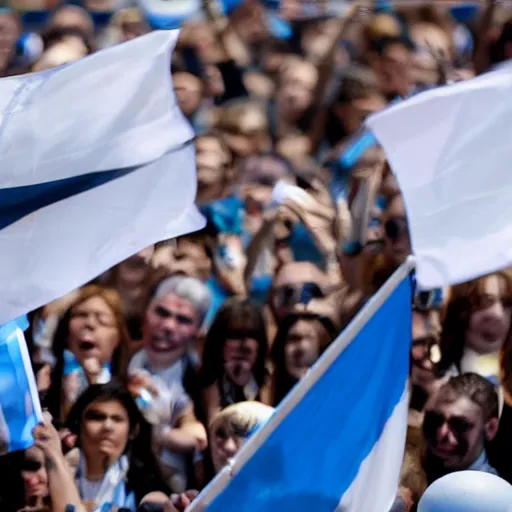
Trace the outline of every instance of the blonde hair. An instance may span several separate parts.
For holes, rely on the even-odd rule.
[[[225,424],[229,424],[232,429],[242,437],[249,436],[254,430],[263,426],[268,420],[274,412],[274,408],[256,401],[246,401],[230,405],[215,414],[209,426],[210,430],[214,430],[220,425]]]

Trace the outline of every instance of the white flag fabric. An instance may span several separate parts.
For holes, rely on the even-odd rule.
[[[73,64],[40,73],[0,80],[0,252],[3,256],[0,271],[0,323],[11,320],[72,290],[150,244],[203,228],[204,220],[195,207],[196,181],[192,128],[179,109],[172,85],[170,66],[172,52],[178,37],[178,31],[162,31],[151,34],[97,53]]]
[[[383,147],[403,193],[410,227],[413,252],[417,259],[417,278],[421,287],[431,288],[460,283],[505,267],[512,264],[512,132],[509,125],[512,115],[512,64],[507,64],[497,70],[467,81],[424,92],[369,118],[367,124]]]

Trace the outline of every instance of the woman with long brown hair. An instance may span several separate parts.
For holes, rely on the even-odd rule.
[[[496,385],[499,381],[499,354],[507,338],[511,326],[512,304],[512,276],[506,271],[501,271],[461,284],[452,287],[446,307],[442,325],[441,344],[442,358],[440,364],[440,369],[454,374],[470,372],[475,372],[493,380]]]
[[[53,351],[56,361],[52,374],[47,406],[55,419],[63,421],[78,395],[92,383],[107,383],[112,376],[124,377],[126,372],[129,342],[129,338],[119,296],[116,291],[96,285],[88,285],[81,289],[73,302],[60,320],[53,341]]]

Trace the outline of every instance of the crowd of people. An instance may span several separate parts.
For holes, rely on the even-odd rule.
[[[506,8],[491,1],[478,7],[460,4],[361,2],[331,16],[299,0],[282,0],[278,6],[258,0],[227,1],[225,10],[206,0],[201,13],[184,23],[169,67],[178,104],[196,131],[197,202],[208,223],[203,230],[147,247],[74,292],[31,313],[27,340],[46,421],[33,431],[35,443],[30,449],[1,456],[0,510],[95,511],[113,510],[182,511],[230,460],[254,431],[266,422],[275,409],[367,301],[411,252],[406,212],[400,190],[382,150],[364,129],[364,119],[395,100],[485,73],[512,55],[512,25]],[[448,289],[417,292],[413,302],[410,387],[411,397],[407,441],[395,510],[412,511],[429,484],[447,473],[469,469],[496,474],[512,482],[510,427],[512,420],[511,350],[512,272],[508,269]],[[146,2],[117,5],[108,0],[85,0],[71,5],[20,0],[0,11],[0,77],[47,70],[161,28],[145,7]]]

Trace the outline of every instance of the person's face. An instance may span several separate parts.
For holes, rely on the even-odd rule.
[[[185,239],[180,239],[173,254],[173,262],[172,269],[174,273],[181,273],[188,276],[195,277],[203,281],[207,281],[211,274],[212,268],[212,264],[203,245],[198,242]]]
[[[411,252],[409,234],[404,203],[400,195],[392,199],[384,216],[384,253],[388,260],[395,265],[400,265],[407,257]]]
[[[139,285],[147,276],[151,259],[154,253],[154,246],[146,248],[119,264],[119,277],[123,282],[135,285]]]
[[[290,65],[283,73],[281,79],[281,84],[277,92],[277,101],[280,114],[284,116],[290,121],[296,121],[312,104],[314,90],[317,82],[317,71],[310,63],[297,63],[297,65]]]
[[[252,1],[245,2],[231,15],[231,24],[244,43],[251,45],[260,42],[267,35],[266,20],[266,13],[260,2]]]
[[[273,188],[278,181],[284,181],[294,185],[294,179],[287,168],[282,162],[275,158],[262,156],[255,156],[245,161],[242,169],[239,187],[239,197],[246,202],[246,211],[249,215],[263,212],[264,209],[270,205],[272,198],[272,192]]]
[[[396,95],[406,97],[413,82],[411,61],[412,55],[409,49],[401,44],[390,44],[384,51],[381,57],[377,60],[376,73],[378,79],[382,90],[388,97]]]
[[[466,332],[466,344],[480,354],[485,354],[498,351],[502,347],[510,327],[511,319],[511,307],[510,300],[504,299],[503,295],[505,291],[504,283],[499,276],[493,275],[488,277],[485,281],[483,293],[478,298],[478,302],[477,309],[471,314],[468,328]]]
[[[362,126],[366,118],[371,114],[380,111],[385,107],[387,103],[383,95],[376,92],[365,97],[356,99],[345,105],[338,105],[335,109],[336,115],[342,125],[345,132],[349,135],[356,133]]]
[[[227,464],[229,460],[233,458],[246,440],[246,438],[236,434],[230,426],[228,422],[222,422],[214,427],[210,432],[211,454],[215,472],[217,473]]]
[[[33,446],[25,451],[23,466],[21,474],[24,484],[25,494],[26,498],[43,498],[47,497],[49,493],[48,484],[48,477],[45,464],[45,457],[43,452],[36,446]]]
[[[259,346],[257,340],[251,337],[243,337],[235,333],[225,340],[223,351],[224,369],[229,379],[236,384],[243,387],[248,384],[251,378],[253,369],[258,359],[258,352]]]
[[[219,140],[214,137],[201,137],[196,140],[196,161],[198,185],[198,202],[204,202],[211,201],[220,197],[224,189],[227,167],[229,163],[228,157]]]
[[[465,396],[455,398],[446,393],[443,387],[440,392],[435,395],[427,402],[423,427],[423,433],[431,454],[442,462],[445,468],[450,469],[463,470],[468,468],[478,457],[484,448],[485,432],[485,426],[481,408]]]
[[[203,91],[203,85],[201,80],[197,77],[189,73],[183,72],[177,72],[179,73],[174,73],[172,78],[175,92],[179,106],[186,117],[189,117],[195,113],[199,107],[202,99]]]
[[[152,302],[148,308],[145,319],[143,330],[143,345],[147,352],[151,366],[166,367],[173,364],[186,353],[188,346],[196,337],[200,326],[195,308],[189,300],[179,297],[173,293],[168,294]]]
[[[313,293],[314,298],[319,298],[323,295],[322,288],[325,283],[323,273],[313,265],[308,263],[299,263],[293,262],[285,265],[280,271],[273,281],[273,291],[271,299],[271,305],[278,321],[282,320],[286,315],[290,313],[297,302],[305,285],[309,286]]]
[[[248,157],[262,151],[269,150],[271,145],[269,136],[267,123],[265,115],[260,109],[249,107],[246,111],[242,113],[236,129],[228,131],[224,131],[224,137],[228,146],[234,154],[240,158]]]
[[[417,385],[425,388],[429,386],[435,379],[434,371],[435,365],[440,359],[440,354],[437,334],[432,327],[426,314],[414,311],[412,319],[412,336],[411,359],[411,381],[413,385]]]
[[[316,361],[320,355],[319,338],[319,333],[315,323],[311,321],[303,320],[298,320],[292,327],[288,333],[285,345],[285,366],[288,373],[292,376],[298,379],[302,378]]]
[[[91,403],[84,412],[81,427],[81,446],[87,459],[95,457],[108,458],[110,464],[119,459],[124,452],[128,442],[130,430],[129,418],[126,410],[121,403],[115,400],[109,401],[100,401]]]
[[[80,363],[90,358],[95,358],[102,364],[110,362],[114,351],[120,342],[119,332],[115,317],[112,311],[103,298],[96,296],[88,299],[72,308],[69,325],[68,342],[68,347]]]

